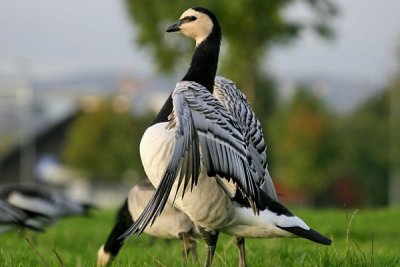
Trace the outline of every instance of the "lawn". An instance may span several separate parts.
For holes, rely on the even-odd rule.
[[[249,266],[400,266],[400,209],[366,209],[357,211],[333,210],[295,210],[296,214],[303,218],[311,227],[331,237],[334,241],[330,247],[318,245],[303,239],[246,239],[247,259]],[[0,235],[0,266],[4,267],[13,266],[95,266],[97,251],[100,246],[105,240],[112,226],[114,219],[114,211],[97,211],[89,218],[70,218],[59,222],[42,234],[23,233],[11,232]],[[131,238],[123,248],[112,266],[203,266],[203,261],[205,254],[203,241],[199,240],[198,248],[199,262],[183,262],[180,241],[168,241],[158,240],[152,244],[148,236],[144,235],[135,240]],[[214,266],[237,266],[237,250],[232,238],[221,235],[214,260]]]

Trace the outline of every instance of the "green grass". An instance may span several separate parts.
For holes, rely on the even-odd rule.
[[[330,247],[318,245],[304,239],[246,239],[246,246],[247,259],[249,266],[376,266],[400,266],[400,209],[369,209],[356,212],[339,210],[297,210],[296,214],[302,218],[312,227],[332,238],[334,242]],[[114,219],[114,211],[97,212],[90,218],[72,218],[63,220],[47,230],[44,234],[21,233],[11,232],[0,235],[0,266],[77,266],[95,266],[97,251],[99,247],[105,240],[112,226]],[[135,240],[131,239],[127,242],[114,262],[113,266],[203,266],[203,260],[205,255],[204,244],[200,239],[198,245],[199,263],[189,261],[186,265],[182,260],[181,253],[181,245],[179,241],[173,241],[167,242],[160,240],[151,245],[149,237],[144,235]],[[222,235],[219,240],[213,266],[238,266],[236,247],[232,238]]]

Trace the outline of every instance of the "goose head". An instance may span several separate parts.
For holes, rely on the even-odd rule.
[[[197,46],[201,43],[211,35],[215,35],[220,37],[220,27],[218,21],[216,17],[212,12],[205,8],[199,7],[190,8],[183,13],[177,22],[167,27],[166,32],[179,32],[186,36],[195,40]]]

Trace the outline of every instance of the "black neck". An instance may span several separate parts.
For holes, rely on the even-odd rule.
[[[151,124],[152,125],[162,122],[166,122],[168,121],[168,117],[171,113],[173,109],[172,97],[172,93],[171,93],[168,98],[159,112],[156,117]]]
[[[208,37],[197,46],[193,55],[191,63],[189,68],[186,74],[182,79],[182,81],[192,81],[200,84],[209,90],[212,94],[213,90],[214,82],[218,65],[218,61],[221,38],[221,33],[219,25],[217,21],[214,21],[214,28]],[[172,97],[172,92],[151,125],[161,122],[167,122],[169,114],[172,112],[173,108]]]
[[[216,73],[218,65],[218,61],[221,38],[221,34],[220,31],[213,31],[206,39],[197,46],[193,55],[191,63],[189,68],[186,74],[182,79],[182,81],[191,81],[196,82],[202,85],[208,89],[212,93]]]
[[[128,204],[128,200],[126,199],[123,205],[118,212],[116,222],[111,232],[108,237],[106,242],[104,246],[104,251],[111,254],[112,256],[116,256],[119,252],[120,249],[124,243],[120,240],[121,236],[126,232],[133,223],[132,217],[129,210]]]

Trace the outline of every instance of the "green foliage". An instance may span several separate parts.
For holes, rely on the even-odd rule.
[[[351,179],[356,186],[355,198],[361,197],[360,202],[364,205],[373,206],[386,205],[388,201],[389,155],[390,136],[389,131],[389,91],[385,90],[370,98],[351,113],[343,117],[335,116],[326,109],[322,100],[305,90],[299,90],[287,104],[283,106],[268,122],[267,132],[271,165],[270,170],[275,180],[290,188],[307,192],[312,196],[329,191],[329,187],[334,190],[335,180],[341,178]]]
[[[148,117],[140,118],[135,118],[128,113],[115,112],[110,102],[104,102],[95,110],[91,112],[83,112],[76,118],[68,132],[64,152],[64,156],[66,163],[78,169],[85,171],[88,176],[93,179],[110,180],[121,178],[126,171],[133,170],[141,177],[145,177],[139,154],[139,145],[141,137],[149,121]]]
[[[331,125],[332,115],[327,112],[321,99],[313,95],[309,90],[299,89],[290,101],[279,110],[269,122],[268,127],[268,132],[270,147],[272,158],[271,170],[275,180],[290,188],[300,189],[305,191],[310,192],[314,195],[325,189],[331,178],[330,173],[331,162],[335,153]]]
[[[400,260],[397,247],[400,236],[399,223],[400,225],[399,209],[375,209],[373,210],[361,210],[352,217],[352,213],[341,210],[299,210],[295,213],[302,218],[313,228],[333,238],[333,244],[329,247],[318,245],[303,239],[246,239],[246,246],[247,258],[249,266],[324,266],[399,266]],[[23,233],[6,233],[1,235],[0,250],[0,266],[8,267],[21,266],[95,266],[97,251],[104,242],[114,223],[115,211],[102,211],[94,214],[89,218],[71,218],[63,220],[51,227],[43,234],[33,237],[29,234]],[[135,239],[131,238],[124,246],[112,266],[186,266],[190,267],[203,266],[203,261],[205,257],[205,244],[200,239],[198,245],[199,263],[190,261],[186,264],[182,261],[181,244],[177,239],[167,243],[159,239],[151,246],[147,234]],[[238,266],[238,255],[233,239],[222,234],[218,243],[213,266]],[[31,245],[24,238],[31,240]]]
[[[208,0],[200,2],[179,0],[173,1],[160,1],[152,0],[146,1],[126,0],[128,10],[133,22],[137,26],[138,34],[135,38],[139,44],[151,52],[157,65],[162,72],[170,72],[176,70],[177,63],[182,63],[183,53],[188,60],[194,49],[193,44],[184,38],[180,38],[166,42],[163,37],[166,26],[177,20],[183,11],[191,7],[200,5],[209,8],[218,16],[222,28],[223,38],[222,63],[221,74],[235,81],[247,96],[250,102],[260,111],[271,112],[267,107],[272,108],[274,103],[274,93],[263,94],[259,91],[275,89],[270,86],[264,86],[270,79],[262,67],[267,52],[275,45],[294,41],[307,24],[303,21],[289,20],[283,15],[283,11],[289,6],[299,2],[292,0],[252,0],[246,1],[236,0],[214,1]],[[311,26],[319,36],[328,38],[333,36],[333,32],[328,22],[337,14],[337,10],[332,0],[304,0],[303,2],[313,16]],[[179,67],[180,72],[184,71],[187,67]],[[258,116],[262,117],[267,113],[258,113]]]
[[[390,174],[389,179],[389,205],[398,206],[400,205],[400,68],[400,64],[392,82],[391,83],[389,95],[390,101],[389,130],[390,134],[389,161],[389,169]],[[398,63],[400,63],[400,46],[398,48]]]
[[[387,190],[389,171],[389,120],[389,92],[385,91],[372,97],[354,111],[352,115],[344,119],[342,123],[339,127],[338,134],[340,138],[341,147],[340,162],[341,169],[348,175],[356,178],[364,197],[364,203],[370,205],[383,205],[387,204]]]

